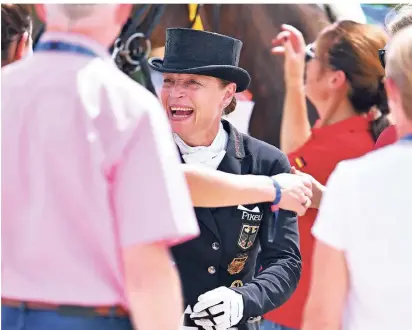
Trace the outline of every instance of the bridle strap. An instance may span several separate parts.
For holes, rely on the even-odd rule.
[[[220,12],[222,4],[213,4],[213,30],[214,32],[219,33],[220,29]]]
[[[150,70],[147,62],[151,49],[150,37],[153,31],[159,22],[166,5],[162,4],[156,5],[149,5],[145,4],[140,7],[128,21],[125,26],[118,39],[116,40],[113,51],[113,56],[119,68],[125,73],[130,75],[140,70],[143,75],[144,84],[149,91],[157,97],[157,94],[151,80]],[[140,45],[143,40],[146,46]]]
[[[139,26],[143,23],[144,19],[144,15],[149,8],[150,11],[150,4],[142,4],[136,11],[133,16],[129,18],[120,34],[119,38],[121,42],[126,43],[127,40],[136,32],[137,32]]]

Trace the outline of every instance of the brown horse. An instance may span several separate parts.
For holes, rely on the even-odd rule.
[[[280,126],[282,114],[284,90],[283,59],[272,55],[270,51],[271,47],[271,41],[280,30],[281,24],[285,23],[293,25],[301,31],[308,42],[314,40],[321,29],[330,22],[327,15],[318,5],[304,4],[261,4],[245,5],[225,4],[221,5],[212,4],[201,6],[199,11],[205,30],[221,33],[235,37],[243,41],[243,49],[239,64],[248,71],[253,79],[250,87],[255,105],[249,125],[249,131],[252,136],[279,147]],[[165,29],[169,27],[190,27],[190,22],[187,4],[167,4],[163,13],[151,36],[152,48],[160,47],[165,44]],[[317,116],[312,106],[309,105],[309,116],[312,124]],[[35,17],[34,32],[38,31],[39,22]]]
[[[250,73],[252,80],[250,88],[255,105],[249,125],[250,135],[279,147],[280,128],[283,106],[284,91],[283,58],[272,55],[270,51],[271,47],[271,41],[280,31],[281,24],[290,24],[302,31],[306,41],[313,41],[322,28],[330,23],[327,15],[318,5],[304,4],[264,4],[242,5],[229,4],[215,5],[203,5],[199,12],[205,30],[222,33],[242,40],[243,44],[242,54],[240,58],[240,65]],[[165,41],[165,28],[186,26],[189,19],[187,5],[180,5],[174,4],[166,6],[165,13],[158,26],[154,31],[151,39],[154,47],[164,45]],[[312,123],[316,120],[317,114],[309,103],[309,116]]]

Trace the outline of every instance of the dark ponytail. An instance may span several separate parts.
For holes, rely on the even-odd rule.
[[[2,23],[1,32],[1,53],[2,65],[7,64],[9,60],[8,55],[12,43],[19,40],[25,32],[30,32],[32,22],[30,9],[30,5],[18,4],[1,4],[1,25]]]
[[[390,123],[387,117],[389,113],[389,109],[388,104],[387,97],[383,82],[383,77],[379,82],[376,98],[376,106],[379,110],[381,114],[378,114],[377,118],[372,118],[370,124],[370,131],[375,142],[376,142],[378,138],[384,129],[390,125]]]

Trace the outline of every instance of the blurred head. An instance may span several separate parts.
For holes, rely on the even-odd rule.
[[[402,29],[395,34],[388,47],[386,55],[386,72],[385,87],[388,94],[388,101],[391,111],[395,117],[399,135],[401,136],[407,133],[412,133],[412,72],[410,68],[412,67],[412,25]]]
[[[392,36],[402,29],[408,26],[412,25],[412,4],[404,4],[396,7],[390,12],[386,18],[385,24],[387,29]]]
[[[212,142],[216,135],[222,115],[232,112],[236,106],[236,100],[234,96],[236,91],[236,84],[217,78],[209,76],[192,74],[163,73],[163,85],[161,91],[161,100],[169,118],[173,131],[181,137],[184,141],[190,145],[202,145],[206,143]]]
[[[396,7],[387,15],[385,24],[390,36],[394,35],[402,29],[408,26],[412,25],[412,4],[406,4],[404,5],[400,5]],[[385,48],[380,50],[379,51],[379,55],[381,62],[382,66],[385,67]]]
[[[17,60],[19,60],[26,56],[30,55],[32,52],[32,20],[30,14],[29,5],[17,4],[1,4],[1,18],[2,24],[1,31],[1,51],[2,67]]]
[[[384,70],[381,66],[377,51],[385,46],[387,39],[385,32],[376,26],[346,20],[338,22],[327,27],[321,32],[314,44],[314,58],[308,62],[306,73],[306,88],[307,96],[317,109],[321,118],[334,116],[336,111],[342,111],[345,107],[353,109],[353,113],[359,115],[369,113],[372,108],[378,108],[383,115],[373,122],[371,126],[372,134],[376,140],[380,133],[389,123],[385,115],[388,113],[385,90],[383,84]]]
[[[129,16],[132,8],[132,4],[35,4],[36,11],[39,17],[46,25],[48,31],[69,32],[74,32],[89,35],[104,45],[107,46],[111,45],[118,35]]]

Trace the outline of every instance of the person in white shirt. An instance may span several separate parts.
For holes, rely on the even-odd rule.
[[[386,70],[385,87],[388,95],[389,105],[397,123],[396,128],[401,141],[368,154],[361,158],[340,163],[330,178],[320,206],[319,214],[312,231],[316,239],[316,245],[313,262],[313,275],[309,299],[305,310],[303,330],[358,330],[363,329],[384,330],[391,329],[404,330],[412,328],[412,265],[411,261],[412,241],[412,202],[410,188],[412,177],[411,167],[412,161],[412,74],[410,70],[412,63],[412,25],[403,29],[395,35],[389,44],[386,53]]]

